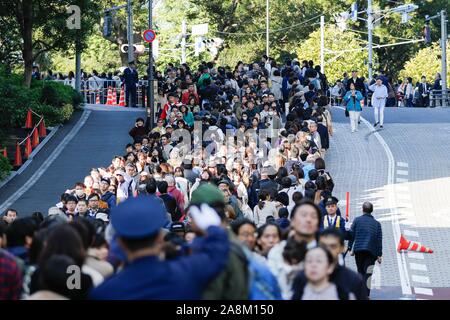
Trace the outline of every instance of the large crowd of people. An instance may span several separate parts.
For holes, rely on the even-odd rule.
[[[335,184],[324,160],[332,139],[333,129],[327,78],[312,61],[287,60],[281,65],[264,55],[260,61],[249,64],[240,62],[233,68],[203,62],[196,70],[185,64],[178,66],[171,65],[157,74],[161,103],[155,126],[151,129],[150,118],[137,118],[129,133],[131,142],[125,146],[122,155],[115,155],[108,166],[93,169],[81,180],[68,187],[47,213],[34,212],[29,217],[10,208],[5,212],[0,225],[0,257],[0,299],[300,299],[363,300],[368,298],[367,271],[369,265],[382,260],[381,229],[374,219],[352,224],[342,215],[333,192]],[[348,251],[357,258],[358,273],[346,268],[344,254]],[[369,202],[362,207],[365,215],[371,216],[373,208]],[[373,237],[364,230],[365,226],[378,232]]]

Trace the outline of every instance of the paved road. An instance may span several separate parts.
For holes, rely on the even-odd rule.
[[[12,202],[7,206],[17,209],[20,215],[26,216],[35,211],[47,212],[48,208],[56,204],[61,193],[70,188],[78,181],[83,181],[85,175],[89,173],[90,168],[109,165],[113,156],[117,154],[123,155],[125,145],[131,141],[128,132],[137,117],[145,115],[142,109],[127,109],[115,107],[87,109],[82,113],[76,115],[70,122],[60,129],[52,139],[38,154],[25,172],[15,178],[0,190],[0,206],[4,206],[6,201],[12,197]],[[47,170],[42,175],[42,167],[51,160],[50,155],[57,151],[61,152],[55,158]],[[16,199],[15,195],[17,191],[28,186],[34,182],[29,189],[22,195]],[[63,139],[70,137],[71,133],[75,136],[69,141]],[[76,127],[80,127],[79,131],[75,133]],[[66,145],[61,149],[61,143]]]
[[[360,132],[350,134],[348,120],[340,109],[333,109],[336,131],[327,160],[330,172],[334,174],[337,186],[336,195],[341,199],[345,199],[345,191],[351,191],[351,217],[359,215],[362,202],[366,200],[372,201],[375,205],[377,219],[382,223],[384,235],[384,261],[381,266],[377,265],[372,281],[373,288],[372,299],[450,299],[450,277],[447,271],[450,263],[450,208],[447,201],[449,195],[450,183],[450,108],[422,109],[391,108],[386,110],[385,128],[376,130],[361,123]],[[434,254],[422,254],[418,253],[402,254],[395,253],[400,233],[404,234],[408,239],[422,243],[433,249]],[[365,108],[363,115],[370,123],[374,122],[371,108]],[[348,257],[346,261],[349,265],[354,267],[353,259]]]

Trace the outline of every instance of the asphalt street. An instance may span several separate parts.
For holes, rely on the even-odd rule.
[[[447,272],[450,261],[450,232],[450,210],[448,204],[450,185],[450,162],[447,158],[450,154],[450,108],[420,109],[392,108],[386,109],[384,129],[373,129],[374,118],[372,108],[365,108],[362,115],[369,123],[361,123],[359,132],[350,133],[349,119],[345,118],[343,110],[334,108],[333,113],[336,132],[331,142],[331,148],[327,156],[328,169],[335,177],[337,198],[345,200],[345,192],[350,191],[350,210],[352,219],[361,214],[361,204],[365,201],[372,201],[375,206],[375,216],[382,224],[384,237],[383,242],[384,260],[381,265],[377,264],[372,279],[372,299],[450,299],[450,277]],[[434,250],[434,254],[410,253],[397,254],[396,249],[401,233],[408,239],[418,242]],[[347,256],[346,264],[355,268],[353,257]]]
[[[4,206],[6,201],[10,203],[6,206],[15,208],[21,216],[26,216],[35,211],[40,211],[46,214],[49,208],[57,203],[61,194],[68,188],[73,188],[75,182],[82,181],[89,172],[90,168],[108,166],[115,154],[123,155],[126,144],[133,141],[127,133],[133,125],[136,117],[146,115],[142,109],[128,109],[117,107],[100,108],[85,109],[86,110],[72,118],[70,122],[64,125],[41,151],[37,155],[29,167],[20,175],[16,177],[0,189],[0,206]],[[49,161],[53,161],[44,173],[42,168],[49,164]],[[55,158],[49,158],[56,151],[60,152]],[[17,198],[19,190],[26,191]],[[76,126],[80,127],[78,131],[73,131]],[[68,140],[72,131],[73,138]],[[65,145],[61,149],[61,144]]]

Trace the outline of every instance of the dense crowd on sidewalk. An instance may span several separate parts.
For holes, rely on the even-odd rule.
[[[233,68],[203,62],[196,70],[185,64],[178,66],[170,65],[157,75],[161,104],[154,129],[150,129],[150,118],[138,118],[129,132],[130,140],[122,155],[115,155],[108,166],[92,169],[84,179],[65,190],[56,204],[45,213],[36,212],[26,218],[12,209],[5,211],[0,226],[0,259],[0,299],[297,299],[351,300],[368,298],[367,268],[382,256],[381,227],[372,217],[373,206],[366,202],[361,210],[365,213],[350,224],[339,209],[339,200],[333,195],[334,183],[324,160],[332,139],[333,127],[327,78],[312,61],[285,60],[281,65],[264,55],[259,62],[248,64],[240,62]],[[345,267],[344,258],[347,251],[356,257],[359,274]]]

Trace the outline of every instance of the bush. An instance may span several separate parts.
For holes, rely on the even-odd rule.
[[[5,179],[10,173],[13,168],[10,163],[9,159],[5,158],[4,156],[0,154],[0,181]]]
[[[71,117],[74,111],[74,107],[70,104],[66,104],[61,108],[60,112],[62,120],[62,122],[64,122],[68,121]]]
[[[39,114],[44,115],[47,125],[52,126],[68,120],[73,112],[74,108],[82,103],[83,97],[69,86],[66,86],[60,83],[49,81],[43,81],[33,80],[29,89],[22,86],[22,78],[18,75],[13,74],[7,75],[0,69],[0,95],[2,99],[0,106],[0,128],[16,127],[20,127],[24,125],[28,108],[30,108]],[[38,121],[35,117],[33,121]]]

